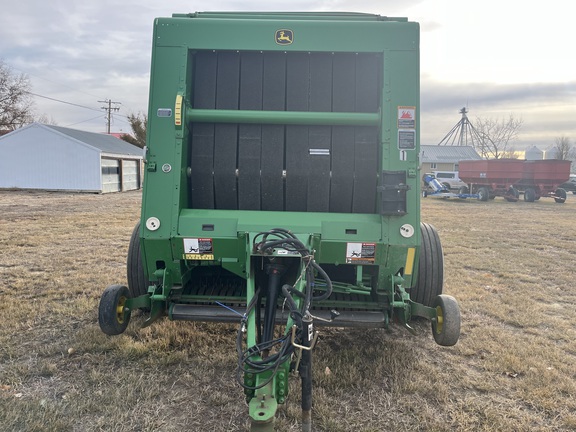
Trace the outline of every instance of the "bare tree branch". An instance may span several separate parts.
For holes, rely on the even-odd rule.
[[[555,159],[564,160],[573,160],[576,156],[576,152],[572,145],[570,139],[567,137],[563,136],[555,139],[555,144],[553,150],[555,153]]]
[[[498,159],[511,156],[514,152],[512,145],[517,138],[520,129],[523,123],[523,119],[516,119],[512,113],[507,120],[505,119],[498,120],[489,118],[487,119],[477,118],[475,128],[481,140],[475,145],[476,149],[483,158],[488,159]]]
[[[14,130],[27,124],[33,121],[32,113],[33,103],[32,97],[29,93],[30,89],[30,83],[28,77],[24,74],[17,75],[0,59],[0,129]]]

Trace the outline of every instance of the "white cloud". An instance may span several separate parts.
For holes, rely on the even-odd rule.
[[[573,26],[568,1],[554,0],[536,4],[518,0],[465,2],[453,0],[408,0],[401,2],[390,0],[326,0],[314,2],[295,0],[289,4],[258,0],[195,2],[179,0],[168,3],[149,0],[126,0],[120,3],[110,0],[74,2],[64,0],[15,2],[0,15],[0,57],[9,65],[30,75],[35,93],[98,109],[102,105],[96,101],[109,98],[123,102],[121,113],[147,111],[148,86],[153,22],[155,17],[206,10],[296,11],[316,10],[365,12],[391,16],[403,16],[420,23],[421,33],[422,142],[439,141],[459,119],[458,111],[463,106],[470,107],[470,118],[507,116],[511,113],[524,119],[522,142],[553,141],[560,133],[576,139],[576,103],[575,84],[576,56],[572,56]],[[38,114],[45,113],[62,125],[68,125],[99,116],[97,112],[37,98]],[[87,130],[102,131],[105,123],[102,117],[77,125]],[[118,116],[118,125],[128,128]]]

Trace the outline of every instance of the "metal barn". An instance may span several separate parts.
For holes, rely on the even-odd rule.
[[[143,150],[138,147],[110,135],[88,132],[56,126],[34,123],[0,137],[0,189],[36,189],[90,192],[101,193],[125,191],[139,189],[142,182]]]
[[[482,159],[472,146],[434,145],[420,145],[420,154],[421,172],[424,173],[438,170],[441,171],[458,171],[458,164],[460,160],[478,160]]]

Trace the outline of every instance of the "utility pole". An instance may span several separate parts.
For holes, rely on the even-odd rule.
[[[112,104],[122,104],[119,102],[114,102],[109,99],[102,101],[97,101],[100,103],[105,103],[108,105],[100,108],[107,111],[107,134],[110,134],[111,119],[111,115],[112,111],[119,111],[120,108],[116,106],[112,108]]]

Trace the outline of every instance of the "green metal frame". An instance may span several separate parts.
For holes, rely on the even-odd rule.
[[[420,181],[418,173],[419,135],[419,25],[402,18],[388,18],[369,14],[301,13],[196,13],[155,19],[148,120],[146,161],[141,218],[141,251],[145,273],[151,284],[148,294],[127,301],[127,308],[149,307],[152,312],[146,326],[164,314],[170,316],[170,305],[175,297],[182,303],[241,302],[248,304],[254,295],[254,278],[252,241],[257,233],[276,227],[283,227],[305,238],[319,264],[346,265],[346,249],[349,242],[369,242],[376,244],[375,262],[356,266],[356,283],[334,282],[334,292],[349,298],[346,302],[329,299],[318,305],[332,308],[345,307],[384,312],[387,323],[394,317],[407,326],[411,316],[436,317],[436,310],[411,301],[406,289],[416,284],[420,240]],[[198,209],[190,208],[188,194],[189,124],[201,122],[251,124],[379,126],[379,171],[401,171],[406,173],[406,213],[398,215],[251,211]],[[271,111],[204,109],[193,109],[191,103],[193,53],[199,50],[378,53],[382,55],[380,109],[371,113]],[[289,365],[284,362],[266,387],[247,392],[250,414],[257,428],[272,422],[278,403],[283,403],[287,395]],[[222,268],[246,281],[246,297],[223,294],[219,296],[183,293],[182,288],[193,278],[194,270],[205,266]],[[401,107],[414,107],[414,147],[406,150],[399,149],[399,112]],[[208,236],[212,239],[214,252],[209,260],[186,260],[183,238],[202,238]],[[279,29],[290,29],[294,36],[291,45],[277,45],[273,35]],[[269,374],[246,374],[244,383],[253,387],[270,379]],[[247,343],[254,346],[256,334],[254,313],[247,317]],[[161,225],[153,230],[147,229],[148,218],[156,218]],[[402,235],[406,225],[414,228],[411,236]],[[299,280],[294,288],[304,291],[304,280]],[[214,227],[208,235],[201,227],[208,224]],[[286,332],[290,331],[291,323],[287,322]]]

